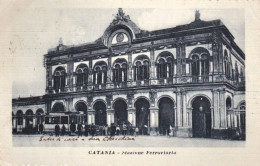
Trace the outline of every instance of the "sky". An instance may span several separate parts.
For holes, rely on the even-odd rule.
[[[105,30],[114,18],[118,10],[117,8],[106,9],[76,8],[31,8],[20,13],[9,27],[8,33],[10,33],[12,38],[8,44],[8,46],[12,55],[12,70],[13,74],[12,95],[13,98],[21,97],[38,96],[45,94],[46,78],[45,69],[43,65],[43,55],[47,53],[48,49],[56,47],[59,42],[59,38],[62,38],[64,45],[73,45],[82,44],[88,42],[92,42],[101,37]],[[130,16],[131,20],[141,29],[150,31],[178,26],[178,25],[187,24],[195,20],[195,9],[163,9],[153,8],[145,9],[123,8],[125,14]],[[221,19],[233,35],[235,37],[235,41],[242,50],[245,51],[245,31],[244,9],[209,9],[198,9],[202,20],[208,21],[217,19]]]

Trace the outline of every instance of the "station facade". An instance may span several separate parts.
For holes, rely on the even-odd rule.
[[[120,8],[116,16],[100,38],[93,42],[75,46],[64,45],[61,40],[57,47],[49,50],[44,56],[46,72],[46,92],[45,96],[13,99],[13,127],[17,132],[25,130],[28,125],[35,127],[39,124],[44,122],[44,115],[70,115],[76,123],[103,125],[119,124],[127,122],[136,127],[140,128],[147,126],[149,135],[164,134],[169,127],[173,128],[176,137],[201,137],[224,138],[230,137],[230,133],[239,132],[241,136],[245,137],[245,54],[236,44],[232,35],[225,25],[220,20],[204,21],[200,19],[200,13],[196,11],[195,20],[191,23],[170,28],[153,31],[146,31],[139,28]]]

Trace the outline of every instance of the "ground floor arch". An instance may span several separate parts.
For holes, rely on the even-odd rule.
[[[25,116],[26,114],[25,119],[25,132],[28,133],[32,133],[33,131],[33,111],[30,109],[26,111]]]
[[[149,120],[150,114],[150,109],[149,111],[150,106],[149,101],[147,99],[143,98],[138,98],[140,99],[136,100],[135,105],[134,103],[136,110],[136,127],[140,128],[139,129],[139,133],[142,134],[148,134],[150,125],[150,118]]]
[[[163,97],[158,101],[159,113],[159,133],[165,135],[169,132],[170,128],[170,126],[173,127],[175,127],[175,119],[174,106],[174,102],[168,97]]]
[[[196,96],[192,101],[192,127],[193,137],[211,137],[211,125],[212,121],[211,116],[211,106],[210,102],[206,97],[202,96]]]
[[[83,101],[78,101],[75,105],[75,109],[77,114],[75,116],[75,122],[78,124],[83,124],[87,123],[87,118],[88,120],[87,115],[87,104]]]
[[[97,101],[94,105],[93,107],[95,111],[95,124],[100,126],[104,126],[107,125],[107,117],[106,106],[104,102],[102,101]]]
[[[117,124],[123,124],[125,121],[125,124],[128,120],[126,119],[128,118],[127,113],[128,115],[127,108],[127,104],[123,99],[119,99],[115,101],[113,105],[114,111],[114,122]]]

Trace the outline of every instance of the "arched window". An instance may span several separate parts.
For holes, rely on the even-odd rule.
[[[227,52],[225,49],[224,54],[224,62],[225,74],[227,78],[230,78],[231,76],[230,69],[231,63],[229,61]]]
[[[117,59],[114,63],[113,67],[112,71],[113,69],[113,82],[116,83],[126,82],[127,80],[127,63],[125,59]]]
[[[226,102],[226,108],[227,122],[227,126],[232,128],[234,125],[234,118],[232,117],[234,117],[232,113],[231,112],[231,105],[232,107],[231,98],[229,97],[227,97]]]
[[[191,61],[191,67],[192,81],[194,82],[198,82],[200,75],[201,80],[207,82],[208,80],[209,70],[210,68],[209,64],[210,60],[210,55],[207,49],[200,47],[198,47],[192,50],[190,55]]]
[[[173,57],[171,53],[167,52],[162,52],[159,56],[157,62],[157,78],[168,78],[173,76],[174,69],[173,66]]]
[[[76,81],[77,86],[83,86],[87,85],[88,81],[88,69],[87,65],[83,64],[82,64],[78,66],[76,70],[76,74],[77,78]]]
[[[192,58],[192,76],[199,76],[200,67],[199,62],[199,57],[197,55],[193,55]]]
[[[22,125],[23,123],[23,112],[20,110],[18,110],[16,114],[17,118],[17,122],[18,120],[17,125]]]
[[[202,55],[201,56],[201,75],[205,76],[209,74],[209,59],[208,55],[204,54]]]
[[[149,62],[150,62],[148,57],[145,55],[141,55],[137,57],[134,63],[134,80],[145,80],[149,79],[149,69],[150,67]]]
[[[107,64],[103,61],[99,62],[97,62],[94,67],[93,79],[93,83],[98,85],[101,84],[105,84],[107,81]]]
[[[226,110],[230,110],[232,105],[231,100],[231,98],[229,96],[226,100]]]
[[[59,102],[57,102],[57,104],[56,102],[52,108],[52,112],[64,112],[65,110],[63,103]]]
[[[64,68],[62,67],[58,67],[54,72],[54,90],[57,92],[59,92],[59,90],[64,91],[65,85],[65,81],[66,73]]]

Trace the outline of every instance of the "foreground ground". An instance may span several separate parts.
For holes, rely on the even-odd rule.
[[[43,147],[60,146],[69,147],[67,146],[78,147],[241,147],[245,146],[245,141],[223,140],[214,139],[198,138],[182,138],[162,136],[136,136],[138,137],[130,136],[125,137],[121,136],[117,136],[111,139],[111,138],[103,136],[90,137],[84,137],[86,136],[81,137],[73,136],[64,136],[58,137],[46,135],[13,135],[13,146],[23,146],[27,147],[33,146],[37,147],[39,146]]]

